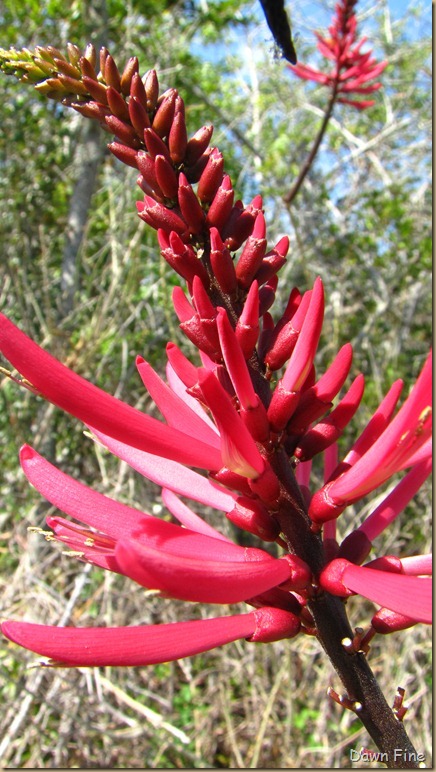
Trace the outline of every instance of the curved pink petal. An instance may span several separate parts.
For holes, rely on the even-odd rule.
[[[173,392],[178,395],[189,408],[200,417],[203,422],[217,435],[219,434],[216,426],[200,403],[192,396],[187,391],[187,386],[176,372],[171,363],[168,361],[166,368],[167,381]],[[193,385],[197,382],[197,376]],[[197,368],[195,368],[196,372],[197,374]]]
[[[186,505],[170,490],[164,488],[162,491],[162,499],[165,505],[172,515],[178,519],[185,527],[208,536],[225,541],[230,542],[231,540],[226,537],[206,522]]]
[[[318,276],[314,284],[308,309],[302,325],[301,330],[282,379],[282,384],[287,391],[294,392],[300,391],[311,369],[321,333],[324,315],[324,292],[322,280]]]
[[[196,558],[186,557],[177,557],[132,541],[118,542],[115,553],[116,559],[123,573],[139,584],[150,589],[157,589],[169,596],[181,600],[212,603],[236,603],[261,593],[284,582],[290,575],[290,568],[285,561],[270,558],[266,560],[243,563],[237,562],[207,560],[200,555]]]
[[[355,500],[373,490],[385,481],[396,471],[426,442],[431,431],[431,411],[432,385],[431,358],[430,354],[418,379],[408,398],[390,424],[369,449],[349,470],[339,477],[331,484],[329,495],[337,502]]]
[[[148,363],[139,356],[136,361],[138,371],[145,386],[169,425],[181,431],[189,428],[189,435],[196,438],[209,445],[218,449],[220,445],[217,431],[212,430],[176,393],[162,380]]]
[[[400,559],[401,566],[405,574],[412,575],[427,575],[432,576],[432,554],[422,555],[412,556]]]
[[[432,460],[428,459],[414,466],[403,478],[378,506],[365,520],[357,530],[364,533],[371,542],[400,514],[415,495],[431,473],[432,469]]]
[[[362,567],[349,564],[345,569],[342,575],[342,582],[348,589],[360,594],[381,606],[408,616],[420,622],[431,624],[432,620],[432,578],[411,576]]]
[[[98,441],[115,455],[141,474],[161,487],[165,487],[181,495],[225,511],[229,511],[234,507],[235,494],[225,490],[205,477],[175,461],[159,457],[132,447],[96,430],[92,429]]]
[[[50,463],[29,446],[25,445],[21,448],[20,459],[23,470],[30,483],[52,504],[70,516],[106,534],[114,539],[120,538],[129,534],[138,527],[142,520],[152,517],[148,514],[120,503],[84,485],[62,472]]]
[[[217,325],[221,349],[226,367],[236,393],[241,405],[247,409],[255,407],[258,402],[258,398],[255,392],[248,369],[244,354],[234,331],[230,323],[227,313],[224,309],[219,307],[217,317]]]
[[[23,622],[7,621],[1,624],[1,631],[8,639],[42,656],[70,666],[143,666],[167,662],[194,655],[254,634],[256,627],[255,611],[242,615],[158,625],[109,628],[91,628],[53,627]]]
[[[251,479],[256,479],[264,471],[265,463],[258,449],[254,440],[233,405],[230,398],[213,373],[209,372],[201,372],[199,379],[201,390],[205,400],[212,413],[220,431],[222,464],[235,473]]]
[[[72,371],[42,349],[7,319],[4,315],[0,314],[0,350],[11,363],[46,399],[87,424],[119,440],[141,449],[191,465],[216,471],[223,465],[219,450],[197,439],[164,424],[108,394]]]
[[[137,543],[158,550],[162,550],[166,555],[171,556],[199,559],[221,561],[237,562],[275,560],[269,554],[260,549],[243,547],[229,540],[218,539],[157,518],[150,518],[146,521],[143,521],[138,530],[131,535]]]

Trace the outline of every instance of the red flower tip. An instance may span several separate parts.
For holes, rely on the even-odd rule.
[[[293,614],[278,608],[272,608],[264,607],[254,612],[256,624],[256,628],[254,632],[248,640],[251,642],[257,642],[268,643],[287,638],[293,638],[300,631],[300,620]]]
[[[306,589],[312,583],[312,573],[306,562],[297,556],[288,554],[281,557],[281,559],[288,563],[291,571],[290,577],[283,587],[284,589],[297,590],[301,590]]]
[[[269,542],[274,542],[280,534],[280,527],[276,520],[270,515],[266,507],[256,500],[245,497],[239,497],[236,501],[233,509],[226,514],[227,518],[238,527],[257,536],[263,540]]]
[[[416,624],[416,620],[404,615],[386,608],[382,608],[374,615],[371,621],[372,626],[379,634],[388,634],[410,628]]]
[[[320,575],[319,580],[321,587],[332,594],[341,597],[348,597],[354,594],[352,590],[348,589],[343,582],[344,571],[352,564],[347,559],[334,559],[324,568]]]

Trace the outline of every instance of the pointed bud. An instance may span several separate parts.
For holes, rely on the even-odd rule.
[[[197,162],[209,145],[213,131],[213,126],[204,126],[196,132],[188,141],[184,161],[187,166],[191,166]]]
[[[210,227],[210,260],[213,273],[220,286],[224,293],[231,294],[235,292],[237,287],[236,275],[232,258],[230,252],[224,244],[216,227]]]
[[[223,177],[224,160],[222,155],[218,149],[214,148],[208,158],[205,168],[200,177],[197,190],[197,196],[202,203],[210,203],[213,199],[222,181]]]
[[[112,113],[123,121],[128,123],[130,120],[129,110],[125,101],[125,100],[121,94],[111,86],[109,86],[106,91],[106,94],[109,107]]]
[[[187,144],[187,133],[183,102],[180,96],[177,96],[175,114],[169,133],[168,142],[169,149],[172,161],[176,164],[180,164],[184,160]]]
[[[130,124],[123,121],[113,115],[109,115],[105,117],[105,122],[109,129],[120,141],[133,148],[140,148],[141,143],[134,129]]]
[[[150,120],[148,114],[139,99],[131,96],[129,102],[128,107],[129,119],[139,137],[143,137],[145,129],[150,128]]]
[[[139,215],[143,220],[145,212],[148,216],[148,222],[152,221],[155,229],[161,228],[167,232],[174,231],[183,237],[188,235],[187,230],[187,225],[177,213],[174,209],[169,209],[165,206],[157,202],[149,196],[145,195],[143,202],[138,201],[136,204]]]
[[[341,348],[333,362],[320,379],[302,395],[299,405],[288,427],[288,432],[297,434],[306,430],[312,422],[319,418],[332,407],[332,401],[342,388],[351,367],[353,352],[351,344],[347,343]]]
[[[252,233],[257,216],[262,212],[262,197],[257,194],[245,209],[241,201],[237,201],[226,224],[222,230],[222,237],[230,251],[234,251],[240,248],[244,242]]]
[[[306,433],[299,442],[298,446],[295,450],[294,455],[302,461],[307,460],[319,453],[338,439],[341,435],[344,429],[352,419],[360,404],[364,391],[364,377],[360,373],[354,380],[345,396],[327,418],[317,424],[306,432]]]
[[[164,155],[157,155],[155,158],[154,171],[159,187],[165,198],[172,200],[177,200],[178,186],[178,180],[172,164],[168,160]]]
[[[112,86],[115,90],[119,92],[121,88],[121,79],[120,74],[113,58],[110,54],[106,58],[104,66],[104,80],[108,86]]]
[[[237,322],[235,331],[236,337],[246,359],[249,359],[253,352],[257,342],[259,334],[259,303],[258,286],[255,280],[249,289],[243,309]]]
[[[151,112],[155,110],[158,98],[159,92],[159,85],[157,75],[155,70],[150,70],[146,75],[144,81],[144,88],[146,93],[147,101],[147,110]]]
[[[322,281],[319,277],[315,281],[308,309],[303,322],[299,336],[282,379],[284,388],[290,391],[300,392],[312,366],[318,345],[322,327],[324,314],[324,293]]]
[[[85,87],[87,92],[92,96],[94,100],[101,105],[107,106],[108,103],[106,93],[107,89],[104,85],[89,77],[83,74],[82,78],[82,82]]]
[[[195,277],[198,277],[202,284],[208,285],[208,276],[205,268],[196,254],[193,248],[183,242],[179,235],[175,232],[169,232],[169,246],[162,249],[161,253],[164,258],[173,269],[188,282],[191,284]],[[159,241],[162,242],[162,234]]]
[[[177,94],[176,89],[172,88],[162,95],[162,100],[159,105],[153,120],[153,129],[161,138],[168,136],[174,117]]]
[[[79,59],[79,64],[82,75],[82,79],[87,78],[94,82],[98,82],[106,91],[106,86],[97,81],[97,74],[92,63],[91,63],[87,57],[83,56]]]
[[[157,155],[162,155],[167,158],[170,163],[172,163],[168,148],[161,138],[157,135],[153,128],[148,128],[144,130],[144,140],[147,150],[152,158],[155,159]]]
[[[252,234],[248,239],[239,258],[236,268],[236,274],[239,285],[248,290],[262,262],[265,252],[267,243],[265,238],[266,230],[265,218],[263,214],[259,213],[256,218]]]
[[[272,250],[265,255],[255,277],[260,285],[266,282],[276,275],[286,262],[286,256],[289,249],[289,238],[285,236],[278,242]]]
[[[147,97],[143,82],[139,74],[140,73],[134,73],[132,77],[130,88],[130,94],[131,98],[136,100],[142,107],[147,112]]]
[[[117,142],[113,142],[108,145],[108,147],[111,153],[119,160],[123,163],[134,168],[137,168],[137,152],[136,150],[125,145]]]
[[[85,117],[93,120],[97,120],[104,129],[108,131],[105,121],[106,116],[110,115],[110,109],[94,101],[80,103],[71,102],[70,106],[79,113]],[[124,144],[122,147],[126,147]]]
[[[232,209],[234,193],[229,175],[224,175],[222,182],[217,191],[210,206],[206,219],[208,227],[215,226],[219,231],[227,219]]]
[[[179,176],[178,187],[178,200],[181,212],[189,227],[190,233],[195,234],[202,234],[205,223],[205,215],[196,195],[194,192],[185,175],[181,172]]]
[[[131,85],[132,79],[134,74],[138,74],[139,66],[138,57],[129,57],[122,74],[120,83],[121,91],[124,96],[129,96],[130,92]]]

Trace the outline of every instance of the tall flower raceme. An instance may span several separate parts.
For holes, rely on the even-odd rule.
[[[368,557],[378,536],[400,514],[431,472],[431,356],[427,360],[413,389],[398,410],[402,382],[396,382],[348,453],[338,462],[337,441],[358,410],[365,388],[360,374],[345,388],[352,364],[352,345],[345,344],[324,373],[318,374],[314,362],[323,324],[324,292],[320,278],[304,293],[293,287],[283,314],[277,319],[270,313],[289,244],[287,237],[269,248],[261,196],[257,196],[246,206],[237,201],[219,149],[210,146],[212,127],[204,127],[188,138],[183,100],[174,88],[160,95],[155,71],[140,78],[137,59],[131,58],[121,74],[106,48],[98,56],[90,45],[83,54],[70,44],[67,59],[56,48],[1,52],[2,68],[36,84],[37,89],[94,119],[116,135],[109,147],[117,158],[138,170],[143,199],[138,204],[139,216],[156,230],[162,256],[187,283],[173,291],[173,302],[180,326],[200,356],[201,366],[187,358],[173,343],[168,344],[166,381],[141,357],[136,358],[139,375],[164,419],[153,418],[104,392],[54,359],[1,314],[0,319],[0,351],[25,380],[16,380],[83,422],[99,444],[161,487],[164,505],[178,525],[116,502],[64,474],[27,445],[19,455],[24,473],[38,491],[72,520],[55,515],[47,518],[48,536],[67,544],[80,559],[122,575],[169,598],[222,605],[246,602],[247,612],[166,625],[90,629],[56,628],[9,620],[0,626],[5,637],[60,664],[71,665],[147,665],[188,656],[242,638],[256,642],[268,642],[301,634],[317,635],[350,694],[347,704],[360,715],[379,747],[412,747],[401,725],[389,710],[365,659],[371,636],[431,621],[431,562],[426,555]],[[334,525],[343,511],[401,472],[406,472],[373,511],[339,542]],[[199,504],[215,508],[239,528],[253,534],[255,547],[241,547],[213,528],[194,510]],[[344,598],[359,593],[378,606],[366,634],[353,634],[346,616]],[[318,453],[325,457],[325,483],[319,490],[310,490],[311,461]],[[276,543],[276,558],[262,548],[262,542]]]
[[[373,56],[371,50],[364,52],[360,51],[367,41],[366,36],[358,40],[357,31],[357,19],[355,11],[357,0],[339,0],[335,8],[336,14],[329,28],[329,37],[316,33],[318,50],[332,65],[332,69],[328,72],[300,63],[288,66],[299,78],[321,84],[328,89],[330,96],[321,125],[310,152],[290,190],[283,199],[290,204],[298,192],[315,159],[333,112],[334,107],[337,102],[345,104],[359,110],[364,110],[374,105],[374,100],[350,98],[354,96],[359,97],[373,93],[381,88],[381,82],[373,80],[379,77],[388,65],[387,61],[377,62]]]
[[[357,109],[362,110],[375,105],[373,100],[350,99],[350,95],[365,95],[373,93],[381,88],[381,82],[371,82],[379,77],[387,66],[387,61],[377,62],[373,57],[371,51],[363,52],[361,50],[367,40],[366,36],[358,40],[357,33],[357,20],[355,12],[356,0],[340,0],[336,5],[336,14],[329,28],[329,37],[323,36],[318,32],[315,33],[318,41],[317,46],[321,54],[334,65],[329,73],[304,64],[288,65],[299,78],[316,82],[329,88],[335,95],[336,101],[350,105]]]

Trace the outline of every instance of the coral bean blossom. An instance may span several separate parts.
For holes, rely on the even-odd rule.
[[[181,330],[192,344],[193,362],[172,342],[167,347],[166,381],[139,355],[136,360],[138,374],[163,417],[153,418],[105,392],[72,371],[30,339],[4,315],[0,315],[0,351],[23,378],[11,378],[86,424],[94,441],[160,487],[168,521],[107,497],[68,476],[26,444],[19,453],[23,472],[40,494],[67,516],[48,516],[46,537],[67,544],[76,558],[119,574],[169,599],[218,605],[247,604],[239,614],[169,624],[112,628],[61,628],[7,620],[0,627],[5,637],[59,664],[74,666],[155,664],[189,656],[240,639],[266,643],[302,634],[317,635],[379,747],[385,747],[387,724],[390,748],[411,743],[389,709],[365,658],[370,638],[431,620],[431,566],[428,557],[380,555],[365,563],[378,537],[403,510],[431,472],[431,355],[396,415],[402,384],[396,381],[348,452],[340,459],[337,441],[355,418],[364,395],[364,376],[358,373],[346,388],[352,364],[352,346],[345,343],[324,373],[318,373],[315,361],[324,319],[324,287],[320,277],[306,293],[292,287],[284,312],[274,320],[274,298],[290,241],[285,236],[269,250],[262,200],[258,195],[246,206],[237,200],[220,151],[210,147],[212,127],[204,127],[188,137],[183,101],[174,88],[160,96],[157,75],[152,70],[141,80],[136,59],[130,59],[121,75],[107,49],[100,50],[100,74],[96,76],[97,51],[69,46],[69,58],[75,62],[76,78],[64,79],[71,63],[55,49],[0,53],[4,68],[36,83],[39,91],[61,101],[116,134],[109,148],[118,159],[138,170],[143,199],[137,206],[139,217],[156,230],[162,256],[186,283],[186,290],[176,286],[172,299]],[[323,52],[336,61],[337,93],[362,93],[379,85],[362,86],[382,70],[355,43],[354,1],[339,4],[331,42],[320,40]],[[348,653],[342,642],[354,639],[342,599],[359,592],[377,606],[367,631],[365,648]],[[407,469],[367,518],[356,513],[351,532],[339,542],[335,525],[342,512]],[[252,538],[252,546],[240,546],[196,512],[197,505],[211,507]],[[312,458],[324,457],[324,484],[311,483]]]
[[[329,38],[316,33],[318,41],[317,46],[321,54],[328,60],[333,62],[334,66],[331,72],[327,73],[310,66],[299,63],[295,65],[288,65],[299,78],[316,82],[329,88],[335,95],[338,102],[344,103],[361,110],[370,107],[374,104],[374,100],[360,100],[350,99],[350,94],[365,95],[376,91],[382,87],[380,82],[370,83],[383,72],[388,63],[384,61],[377,63],[370,51],[362,53],[361,49],[367,38],[357,39],[357,18],[354,10],[357,0],[340,0],[336,5],[336,15],[329,29]]]

